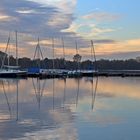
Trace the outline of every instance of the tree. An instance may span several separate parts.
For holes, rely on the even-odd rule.
[[[73,61],[76,62],[80,62],[82,57],[81,55],[77,54],[75,56],[74,54]]]

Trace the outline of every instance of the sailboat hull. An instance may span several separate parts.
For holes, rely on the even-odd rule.
[[[9,70],[1,70],[0,73],[0,77],[3,78],[11,78],[22,77],[26,77],[27,76],[27,72],[25,71],[13,70],[15,71]]]

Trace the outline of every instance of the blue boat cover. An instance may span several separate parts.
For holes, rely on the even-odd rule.
[[[28,73],[39,73],[40,72],[40,68],[34,67],[30,68],[28,68]]]

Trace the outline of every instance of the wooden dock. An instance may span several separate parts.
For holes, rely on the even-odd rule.
[[[101,76],[110,77],[108,76],[117,77],[140,77],[140,70],[100,70],[96,71],[83,71],[76,73],[52,73],[54,74],[50,73],[52,74],[48,73],[49,74],[45,73],[47,74],[42,73],[44,74],[34,75],[28,75],[28,77],[38,77],[38,76],[42,78],[67,78],[65,77],[70,78],[84,77],[88,77]]]
[[[54,73],[27,73],[21,76],[22,75],[18,75],[14,76],[14,75],[11,77],[11,76],[9,77],[9,75],[5,75],[5,77],[4,77],[0,75],[0,78],[18,78],[17,77],[21,78],[19,77],[26,78],[36,78],[38,77],[43,79],[44,78],[70,78],[85,77],[89,77],[100,76],[98,77],[102,76],[107,77],[113,76],[111,77],[140,77],[140,70],[106,70],[90,71],[90,72],[85,70],[77,73],[74,73],[70,72],[72,73],[66,72],[68,73],[64,72],[66,73],[56,73],[58,72]]]
[[[93,76],[106,76],[106,77],[111,76],[118,77],[116,76],[121,77],[135,77],[133,76],[138,77],[140,76],[140,70],[100,70],[97,72],[93,73]]]

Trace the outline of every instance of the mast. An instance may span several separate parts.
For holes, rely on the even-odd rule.
[[[78,54],[78,52],[77,41],[75,41],[76,49],[76,54]]]
[[[91,45],[91,56],[92,66],[93,68],[94,62],[93,64],[94,59],[93,52],[93,47]]]
[[[17,31],[15,31],[16,41],[16,66],[18,66],[18,46],[17,35]]]
[[[53,74],[54,72],[54,67],[55,69],[54,62],[54,39],[52,37],[52,43],[53,55]]]
[[[39,46],[40,48],[39,40],[39,36],[38,39],[37,50],[37,54],[38,64],[39,70],[40,68],[40,51]]]
[[[63,57],[64,61],[63,66],[64,64],[64,70],[65,68],[65,49],[63,37],[62,36],[62,40],[63,52]]]
[[[90,48],[94,51],[92,51],[94,56],[95,64],[95,72],[97,69],[97,64],[95,52],[93,40],[91,40],[91,47],[93,48]]]
[[[35,59],[36,57],[37,61],[37,65],[40,70],[41,65],[40,62],[40,55],[42,60],[43,58],[43,53],[42,53],[39,41],[39,37],[38,36],[38,41],[36,46],[34,55],[33,59]]]
[[[8,66],[10,66],[10,45],[9,43],[9,47],[7,59],[8,63],[7,62]],[[9,67],[7,68],[9,69]]]
[[[40,45],[39,40],[39,36],[38,39],[38,51],[40,52],[39,56],[40,58],[40,54],[42,59],[43,59],[43,55]]]
[[[5,53],[4,57],[2,61],[1,70],[3,68],[6,57],[6,53],[10,42],[10,32],[9,35],[7,42],[6,48],[4,53]]]
[[[78,48],[77,41],[75,41],[76,49],[76,55],[78,55]],[[80,67],[80,63],[78,59],[77,63],[77,67],[76,72],[78,68],[79,71]]]
[[[7,63],[8,61],[7,65],[10,66],[10,43],[9,41],[8,50],[7,55],[8,53],[7,59]],[[9,33],[9,38],[10,36],[10,31]],[[8,68],[9,70],[9,67]]]

